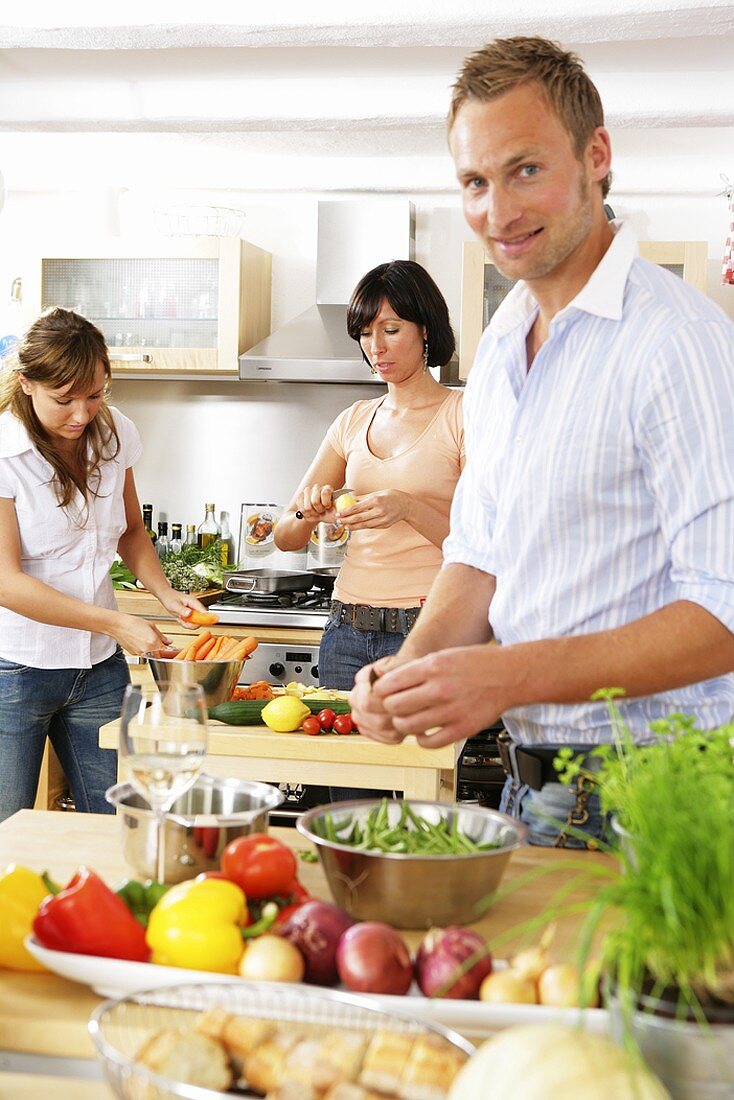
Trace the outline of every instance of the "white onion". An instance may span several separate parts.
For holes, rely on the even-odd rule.
[[[652,1075],[622,1049],[603,1036],[576,1028],[559,1025],[524,1025],[504,1029],[478,1049],[454,1079],[448,1100],[582,1100],[671,1100],[669,1093]]]
[[[297,947],[288,941],[274,934],[264,934],[247,942],[239,967],[239,973],[242,978],[254,981],[281,981],[296,982],[301,981],[304,975],[305,965],[304,959]]]

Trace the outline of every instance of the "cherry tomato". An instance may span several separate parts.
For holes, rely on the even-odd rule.
[[[350,714],[337,715],[334,721],[334,731],[339,734],[348,734],[352,732],[353,728],[353,722]]]
[[[331,730],[333,726],[335,718],[335,714],[333,710],[326,708],[319,712],[317,717],[322,729],[327,730]]]
[[[275,838],[260,834],[253,834],[235,838],[224,849],[221,859],[221,870],[228,879],[240,886],[248,898],[263,898],[278,894],[285,894],[296,874],[297,867],[296,858],[291,850]]]
[[[312,716],[304,719],[301,728],[303,732],[309,735],[319,735],[322,731],[322,727],[317,716]]]

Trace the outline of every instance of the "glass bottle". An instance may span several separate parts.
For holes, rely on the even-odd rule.
[[[153,543],[157,541],[157,536],[153,529],[152,523],[153,505],[151,504],[143,504],[142,510],[144,526]]]
[[[222,568],[234,563],[234,540],[231,533],[229,522],[229,512],[222,510],[220,514],[221,542],[220,559]]]
[[[205,516],[204,520],[199,526],[197,531],[198,539],[198,544],[201,549],[205,549],[209,544],[220,536],[220,528],[216,521],[214,514],[215,506],[213,503],[205,503]]]
[[[179,553],[181,550],[183,545],[182,532],[182,524],[178,523],[171,523],[171,538],[169,542],[169,549],[170,553]]]
[[[198,539],[196,531],[196,524],[186,524],[186,536],[184,545],[188,546],[191,545],[198,546]]]
[[[168,535],[168,523],[164,521],[158,522],[158,536],[156,544],[156,551],[160,559],[165,557],[169,554],[170,550]]]

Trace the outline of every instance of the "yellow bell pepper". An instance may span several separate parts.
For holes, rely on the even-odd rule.
[[[201,878],[184,882],[174,886],[164,895],[151,912],[147,929],[146,939],[152,953],[151,962],[155,964],[226,973],[236,974],[244,948],[241,927],[247,919],[246,899],[242,890],[232,882],[223,879]]]
[[[31,932],[33,920],[41,903],[48,896],[49,891],[40,875],[24,866],[11,864],[0,870],[0,926],[3,930],[0,939],[0,967],[23,971],[46,971],[45,967],[34,958],[23,945],[24,938]]]

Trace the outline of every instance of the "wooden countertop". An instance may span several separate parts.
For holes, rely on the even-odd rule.
[[[86,1030],[88,1018],[102,1000],[88,988],[50,974],[25,974],[0,970],[0,1049],[75,1058],[93,1058],[93,1049]],[[114,816],[57,813],[23,810],[0,824],[0,867],[12,861],[40,871],[47,869],[57,881],[66,882],[81,863],[88,865],[112,885],[130,874],[122,858],[119,820]],[[508,884],[528,871],[557,864],[559,872],[536,877],[512,895],[497,900],[483,919],[473,925],[491,944],[497,936],[537,915],[568,877],[568,863],[610,866],[610,858],[596,853],[568,853],[558,850],[526,846],[512,855],[502,884]],[[579,917],[568,917],[558,922],[553,951],[560,958],[573,956]],[[315,896],[329,900],[329,892],[320,865],[299,861],[299,874],[306,888]],[[270,832],[298,851],[310,846],[294,829],[274,829]],[[412,948],[419,942],[422,932],[402,932]],[[0,1078],[0,1095],[4,1095]]]

